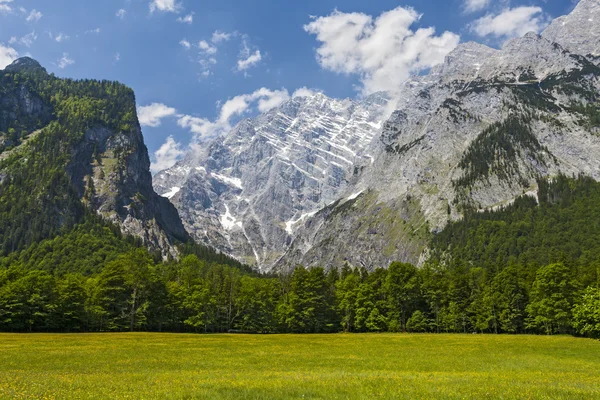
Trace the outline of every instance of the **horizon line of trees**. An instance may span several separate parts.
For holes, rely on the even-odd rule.
[[[203,262],[192,254],[177,262],[156,263],[144,249],[135,249],[109,263],[99,272],[88,276],[78,273],[55,275],[46,271],[13,266],[0,271],[0,332],[109,332],[144,331],[213,333],[224,332],[275,333],[396,332],[418,332],[572,334],[600,339],[600,285],[598,281],[585,286],[578,278],[576,271],[560,263],[553,263],[531,271],[525,266],[511,265],[494,274],[481,268],[446,268],[435,264],[422,267],[397,262],[371,272],[346,266],[341,269],[305,268],[299,265],[291,273],[268,277],[249,274],[233,267]]]

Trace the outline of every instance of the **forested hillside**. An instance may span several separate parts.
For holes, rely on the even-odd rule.
[[[206,261],[227,264],[242,268],[240,263],[192,242],[183,228],[175,210],[166,200],[152,192],[147,151],[143,142],[137,119],[133,91],[120,83],[105,81],[60,79],[50,75],[34,60],[23,57],[0,73],[0,268],[3,276],[0,291],[10,294],[0,308],[0,318],[9,329],[25,330],[43,315],[51,315],[41,311],[25,311],[29,322],[17,322],[14,310],[35,310],[35,301],[47,299],[37,284],[54,289],[55,278],[76,274],[81,277],[101,273],[108,265],[126,254],[134,253],[153,262],[172,257],[171,249],[177,247],[180,254],[196,254]],[[36,290],[32,301],[25,286],[15,289],[13,280],[25,276]],[[56,328],[63,329],[61,309],[53,308],[60,314],[52,324]],[[52,278],[52,282],[45,280],[44,276]]]
[[[103,215],[103,220],[119,225],[123,232],[139,237],[146,246],[167,256],[173,255],[168,246],[187,241],[188,237],[174,208],[152,191],[148,157],[137,118],[133,91],[121,83],[105,81],[60,79],[50,75],[34,59],[22,58],[0,72],[0,254],[4,255],[24,249],[43,240],[64,234],[77,225],[87,222],[92,214]]]
[[[0,260],[0,331],[115,331],[138,330],[187,332],[378,332],[385,331],[513,333],[574,333],[594,337],[600,336],[600,264],[598,255],[600,184],[587,178],[570,179],[560,175],[549,183],[540,181],[539,206],[532,197],[522,197],[512,205],[494,212],[474,213],[463,221],[451,224],[433,240],[431,261],[421,268],[399,262],[372,272],[343,265],[341,269],[305,268],[299,266],[289,275],[270,276],[258,275],[250,270],[201,260],[193,254],[179,261],[159,262],[129,240],[117,240],[109,230],[98,232],[82,226],[70,233]]]

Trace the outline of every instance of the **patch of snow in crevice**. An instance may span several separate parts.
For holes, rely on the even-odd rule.
[[[210,174],[215,178],[231,186],[233,186],[239,189],[243,190],[241,179],[237,178],[228,177],[223,175],[218,174],[214,172]]]
[[[227,204],[224,204],[225,210],[225,214],[221,215],[220,218],[220,222],[223,227],[227,230],[231,230],[237,226],[237,227],[242,228],[242,223],[241,221],[237,221],[235,217],[231,214],[230,210]]]
[[[176,195],[181,189],[180,187],[172,187],[170,191],[163,194],[160,196],[170,199]]]
[[[286,227],[285,229],[288,234],[291,235],[293,234],[293,227],[300,222],[301,222],[313,216],[318,212],[316,211],[312,211],[314,212],[305,213],[301,215],[298,219],[294,220],[290,220],[286,222]]]
[[[362,190],[358,192],[353,194],[347,198],[348,201],[356,199],[356,198],[364,192],[364,190]]]

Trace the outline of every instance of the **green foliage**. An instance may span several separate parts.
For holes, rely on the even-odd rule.
[[[5,130],[14,136],[14,132],[24,131],[27,135],[37,129],[41,131],[0,161],[0,169],[3,179],[0,179],[0,255],[5,255],[28,247],[45,239],[53,238],[90,219],[91,213],[87,213],[77,186],[68,172],[73,157],[87,130],[93,127],[102,126],[117,132],[130,132],[137,126],[134,95],[132,90],[116,82],[87,80],[79,81],[60,79],[37,70],[16,72],[0,71],[0,93],[5,93],[9,98],[0,114],[0,131]],[[30,113],[22,104],[21,96],[26,96],[41,109]]]
[[[579,302],[573,309],[573,325],[578,334],[588,337],[596,338],[600,338],[600,289],[597,287],[589,286],[583,293]]]
[[[512,204],[495,211],[475,212],[468,212],[463,220],[451,223],[431,241],[432,259],[436,262],[444,262],[453,265],[465,264],[480,266],[490,271],[495,272],[507,266],[513,261],[529,270],[532,280],[536,268],[556,262],[561,262],[576,269],[585,287],[595,279],[596,271],[591,267],[600,263],[600,184],[589,178],[583,176],[573,179],[558,175],[549,182],[544,180],[538,181],[538,191],[539,205],[533,197],[526,196],[519,198]]]
[[[408,320],[407,323],[407,331],[409,332],[420,333],[428,331],[429,325],[429,321],[421,310],[416,310]]]
[[[585,104],[579,103],[574,103],[569,107],[569,111],[582,115],[582,119],[580,122],[581,125],[589,129],[597,128],[600,127],[600,104],[596,103],[589,103]]]
[[[543,165],[547,164],[543,154],[549,152],[539,142],[532,132],[528,123],[520,117],[512,116],[505,121],[493,124],[481,133],[470,145],[459,163],[459,167],[464,170],[464,175],[454,182],[455,187],[466,188],[473,186],[476,182],[488,180],[491,175],[497,175],[501,180],[509,181],[520,176],[518,168],[518,160],[520,156],[526,156]]]
[[[573,304],[574,287],[569,269],[561,264],[553,264],[542,267],[537,271],[536,278],[533,284],[530,296],[530,302],[527,307],[527,311],[529,315],[528,328],[541,329],[547,334],[558,333],[566,333],[570,327],[571,315],[571,311]]]

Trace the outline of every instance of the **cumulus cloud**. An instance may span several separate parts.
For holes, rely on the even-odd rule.
[[[231,38],[233,34],[231,33],[222,32],[217,30],[218,31],[213,32],[211,40],[213,44],[218,44],[224,41],[229,41]]]
[[[471,13],[481,11],[485,9],[491,4],[491,0],[465,0],[463,5],[465,13]]]
[[[14,0],[0,0],[0,13],[9,13],[13,10],[12,9],[8,3],[10,3]]]
[[[186,153],[182,149],[180,143],[176,142],[172,136],[169,136],[166,140],[164,144],[154,153],[154,160],[151,164],[151,169],[152,173],[156,173],[171,167]]]
[[[198,46],[201,50],[203,52],[210,55],[210,54],[214,54],[217,52],[217,48],[216,47],[211,45],[207,42],[205,40],[201,40],[198,44]]]
[[[191,47],[191,43],[185,39],[182,39],[179,43],[180,45],[189,50]]]
[[[139,121],[141,126],[157,127],[161,125],[161,119],[172,116],[176,114],[176,109],[172,108],[160,103],[152,103],[152,104],[145,106],[138,107],[137,112]]]
[[[123,19],[125,16],[127,12],[125,9],[119,9],[116,13],[116,17],[121,18],[119,19]]]
[[[240,71],[244,71],[250,68],[258,63],[262,60],[262,56],[260,50],[256,50],[253,54],[251,54],[245,58],[238,59],[237,66],[237,70]]]
[[[241,48],[240,52],[238,56],[237,67],[236,65],[237,71],[245,71],[259,63],[262,59],[262,55],[260,50],[256,49],[253,53],[251,50],[249,44],[248,45],[249,40],[247,35],[242,35]]]
[[[195,141],[201,141],[207,139],[216,137],[232,129],[231,123],[234,118],[244,115],[254,107],[262,113],[278,106],[282,103],[290,98],[288,91],[284,89],[273,91],[265,88],[261,88],[250,94],[239,95],[232,98],[227,101],[221,106],[219,115],[214,121],[204,118],[200,118],[188,115],[179,115],[177,123],[180,127],[188,129],[195,135]]]
[[[152,12],[156,11],[171,12],[178,12],[180,8],[180,5],[174,0],[153,0],[149,5],[150,11]]]
[[[42,18],[43,14],[35,9],[33,9],[29,14],[26,19],[27,22],[36,22],[40,20]]]
[[[31,47],[33,44],[36,39],[37,41],[37,35],[34,31],[20,38],[18,38],[14,36],[10,38],[9,43],[10,44],[20,44],[27,47]]]
[[[7,65],[11,64],[14,60],[18,58],[18,52],[14,49],[10,47],[4,46],[4,45],[0,43],[0,69],[4,69]]]
[[[99,35],[101,31],[101,29],[100,28],[96,28],[94,29],[87,30],[86,29],[85,34],[94,34]]]
[[[538,33],[544,29],[550,22],[550,18],[544,14],[540,7],[531,7],[525,6],[521,7],[504,9],[501,13],[495,15],[488,14],[472,23],[470,26],[471,31],[482,37],[491,36],[498,38],[511,38],[521,36],[532,31]]]
[[[314,95],[318,93],[320,93],[320,91],[312,89],[305,87],[303,87],[298,89],[292,94],[292,98],[301,97],[309,97]]]
[[[412,74],[429,68],[443,61],[445,56],[459,44],[460,36],[450,32],[445,32],[437,37],[434,28],[421,28],[415,31],[409,28],[420,19],[421,15],[411,8],[398,7],[380,15],[376,18],[362,13],[343,13],[336,10],[330,15],[323,17],[315,17],[312,22],[304,26],[305,31],[316,36],[321,45],[317,50],[317,60],[323,68],[339,73],[360,75],[363,87],[363,94],[384,90],[392,90],[397,87]]]
[[[264,113],[280,105],[291,97],[286,89],[272,90],[261,88],[252,93],[235,96],[221,105],[217,118],[213,120],[177,113],[176,109],[160,103],[154,103],[147,106],[138,107],[138,116],[141,126],[159,127],[162,119],[168,117],[175,117],[179,126],[190,131],[194,135],[192,143],[189,148],[193,149],[199,142],[216,137],[227,132],[232,129],[232,124],[236,117],[240,117],[254,110]],[[155,173],[173,166],[186,152],[182,147],[173,137],[169,136],[164,143],[154,154],[151,170]],[[305,91],[310,90],[303,87]]]
[[[57,64],[60,69],[63,69],[75,63],[75,61],[74,60],[70,58],[68,53],[63,53],[63,56],[58,60],[58,64]]]
[[[181,17],[177,18],[177,21],[181,23],[183,23],[192,24],[193,22],[194,14],[193,12],[183,17]]]

